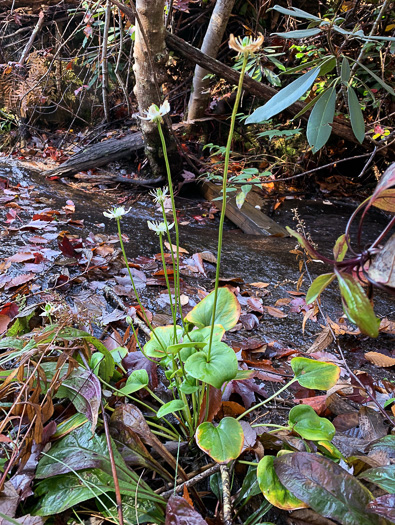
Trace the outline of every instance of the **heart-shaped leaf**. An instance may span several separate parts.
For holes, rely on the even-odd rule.
[[[310,405],[299,405],[292,408],[289,414],[289,423],[293,430],[299,434],[302,438],[314,441],[321,441],[319,440],[330,441],[334,437],[336,430],[333,424],[326,418],[319,417]]]
[[[335,520],[344,525],[382,525],[384,521],[376,515],[366,512],[366,506],[373,498],[371,493],[354,477],[334,462],[322,456],[305,452],[298,452],[284,455],[275,459],[274,464],[275,471],[283,485],[297,497],[308,504],[311,508],[321,515]]]
[[[335,278],[335,273],[329,273],[327,274],[323,274],[319,276],[312,282],[306,295],[306,304],[310,304],[317,299],[317,298],[323,291]]]
[[[236,419],[230,417],[226,417],[220,421],[219,425],[215,427],[212,423],[207,422],[200,424],[196,432],[196,439],[197,445],[213,459],[218,463],[224,464],[238,457],[242,450],[244,439],[243,429],[240,424]]]
[[[203,350],[192,355],[185,361],[185,368],[186,372],[196,379],[207,383],[219,389],[223,386],[224,382],[232,379],[236,377],[238,368],[238,364],[236,355],[232,348],[222,342],[213,342],[209,359],[208,356],[208,344]]]
[[[340,375],[340,368],[336,365],[332,363],[317,361],[302,357],[296,357],[291,360],[291,366],[296,377],[300,385],[306,388],[321,390],[327,390],[335,385]]]
[[[235,296],[228,288],[219,288],[218,290],[216,310],[214,322],[214,325],[220,325],[226,330],[233,328],[236,324],[239,318],[241,310],[240,305]],[[189,312],[185,319],[199,328],[211,326],[214,303],[214,291],[208,295]]]
[[[181,400],[173,400],[161,406],[157,413],[157,418],[161,418],[171,413],[173,413],[177,411],[182,410],[185,408],[185,403]]]
[[[169,325],[167,326],[159,327],[155,328],[154,333],[151,333],[151,337],[149,341],[145,344],[144,348],[144,352],[146,356],[153,358],[161,358],[167,355],[167,349],[168,347],[177,343],[182,334],[182,328],[177,326],[177,341],[174,341],[174,325]]]
[[[343,308],[349,320],[357,325],[361,331],[363,333],[371,337],[377,337],[380,321],[375,315],[373,308],[360,283],[354,279],[351,275],[339,272],[335,270],[342,298]]]
[[[308,506],[294,496],[280,481],[274,469],[273,462],[275,457],[267,455],[259,462],[257,472],[257,477],[260,489],[265,497],[271,504],[280,509],[289,510],[304,508]]]
[[[125,394],[130,394],[148,386],[149,382],[149,377],[147,372],[144,368],[140,370],[134,370],[130,376],[129,376],[125,385],[120,391]]]

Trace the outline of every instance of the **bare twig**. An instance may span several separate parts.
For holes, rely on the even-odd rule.
[[[163,489],[158,489],[157,493],[162,495],[165,499],[167,499],[176,492],[176,493],[182,491],[184,487],[188,488],[195,485],[204,479],[219,471],[220,469],[220,464],[215,464],[215,465],[204,471],[198,474],[192,478],[176,486],[175,489],[173,488],[162,493]]]
[[[23,50],[19,63],[20,65],[24,65],[25,62],[36,38],[36,37],[41,30],[44,24],[44,20],[45,20],[43,11],[40,11],[39,17],[37,22],[30,37],[28,42]]]
[[[224,525],[232,525],[232,509],[230,489],[230,482],[228,466],[221,464],[220,467],[222,485],[223,503],[223,519]]]

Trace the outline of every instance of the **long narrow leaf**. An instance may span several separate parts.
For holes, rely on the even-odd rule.
[[[351,124],[353,132],[358,141],[362,143],[365,137],[365,124],[363,114],[356,94],[353,88],[349,85],[348,92],[348,102]]]
[[[366,71],[387,91],[392,95],[395,96],[395,92],[393,88],[387,84],[379,77],[368,68],[364,65],[362,63],[358,62],[358,66],[363,68]]]
[[[280,91],[263,106],[254,111],[246,120],[246,124],[257,123],[267,120],[284,110],[295,102],[312,86],[319,73],[320,69],[318,67],[313,69],[284,88]]]
[[[304,18],[304,19],[321,21],[321,19],[320,18],[305,11],[304,10],[293,7],[289,9],[287,9],[281,6],[277,5],[275,5],[272,9],[284,14],[299,18]]]
[[[317,35],[321,33],[321,29],[319,28],[309,28],[311,29],[300,30],[278,33],[272,33],[272,35],[274,35],[287,39],[300,39],[309,37]]]
[[[307,131],[306,135],[310,146],[312,147],[313,153],[315,153],[325,145],[331,134],[332,130],[331,125],[334,119],[336,99],[336,91],[335,87],[330,88],[325,93],[315,105],[308,120]]]

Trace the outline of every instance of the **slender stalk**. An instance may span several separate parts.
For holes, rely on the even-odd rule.
[[[176,261],[175,284],[175,294],[178,301],[179,311],[182,320],[183,318],[182,311],[182,307],[180,297],[180,288],[179,265],[179,231],[177,218],[176,211],[170,166],[167,151],[166,143],[160,121],[158,121],[158,129],[162,145],[163,152],[165,163],[168,180],[168,183],[172,206],[173,219],[174,223],[176,238]],[[170,248],[172,251],[172,246],[170,242]]]
[[[122,233],[121,229],[120,220],[121,219],[117,218],[118,238],[119,236],[120,245],[123,256],[129,276],[135,295],[137,301],[140,307],[142,314],[147,325],[156,338],[160,345],[165,352],[165,349],[162,342],[155,332],[150,322],[149,321],[144,308],[141,302],[140,297],[137,290],[132,273],[130,269],[122,237]]]
[[[260,403],[256,405],[253,405],[252,407],[236,418],[236,420],[240,420],[241,419],[251,412],[262,406],[263,406],[274,399],[281,393],[287,389],[295,382],[297,382],[297,378],[295,377],[274,394]],[[259,425],[262,426],[266,426],[264,425]]]
[[[244,54],[244,57],[237,90],[236,98],[232,113],[230,127],[226,149],[225,155],[222,192],[222,205],[218,237],[217,262],[214,295],[213,309],[209,345],[207,355],[207,360],[209,363],[210,359],[213,337],[217,302],[219,283],[219,275],[222,249],[223,235],[223,231],[226,209],[226,194],[228,175],[229,163],[231,146],[234,132],[236,117],[241,97],[243,84],[248,58],[248,54]]]
[[[169,302],[172,316],[173,320],[174,336],[174,342],[177,343],[177,331],[176,304],[173,305],[173,301],[168,274],[167,273],[167,268],[165,258],[163,243],[162,234],[160,234],[159,237],[161,256],[164,274],[166,284],[168,292],[169,298]]]

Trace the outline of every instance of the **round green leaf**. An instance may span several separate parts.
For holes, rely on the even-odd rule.
[[[151,333],[151,337],[149,341],[145,344],[144,348],[144,352],[146,356],[153,358],[161,358],[167,355],[167,349],[168,347],[177,343],[182,334],[182,328],[177,326],[177,341],[174,341],[174,325],[169,325],[167,326],[159,327],[154,330],[155,333]]]
[[[240,305],[235,296],[228,288],[218,288],[217,303],[214,324],[217,325],[221,325],[226,331],[232,328],[237,324],[241,310]],[[208,295],[189,312],[185,319],[199,328],[210,326],[212,321],[213,308],[214,304],[214,291]]]
[[[130,376],[129,376],[125,385],[120,391],[125,394],[130,394],[144,388],[148,385],[149,381],[149,377],[147,372],[144,368],[140,370],[134,370]]]
[[[185,403],[181,400],[173,400],[161,406],[157,413],[157,418],[161,418],[171,413],[173,413],[177,411],[182,410],[185,408]]]
[[[336,430],[333,424],[326,418],[319,417],[310,405],[299,405],[292,408],[289,415],[289,423],[293,430],[299,434],[302,438],[314,441],[318,441],[322,440],[329,441],[334,437]]]
[[[340,368],[336,365],[332,363],[317,361],[302,357],[296,357],[291,360],[291,366],[296,377],[300,385],[306,388],[321,390],[327,390],[335,385],[340,375]]]
[[[280,509],[289,510],[297,509],[307,507],[304,503],[294,496],[284,487],[278,478],[273,466],[274,456],[266,456],[258,463],[257,476],[259,486],[264,496],[271,504]]]
[[[236,355],[232,348],[221,342],[213,342],[210,355],[210,359],[208,361],[208,345],[201,351],[195,353],[188,358],[185,363],[185,368],[186,372],[196,379],[205,382],[214,387],[220,389],[225,381],[229,381],[237,376],[238,364]]]
[[[198,428],[196,432],[196,439],[197,445],[213,459],[218,463],[227,463],[232,460],[237,458],[241,453],[244,441],[244,436],[242,427],[236,419],[229,417],[224,417],[217,427],[208,422],[202,423]]]
[[[191,341],[200,342],[209,341],[211,333],[211,325],[203,328],[193,330],[188,334]],[[213,341],[221,341],[225,333],[225,329],[220,325],[215,325],[213,333]]]

